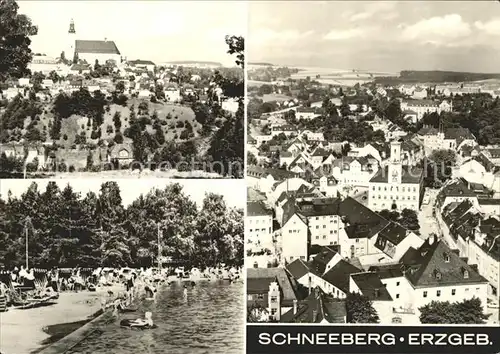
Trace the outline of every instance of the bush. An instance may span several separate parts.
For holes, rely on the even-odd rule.
[[[124,139],[123,136],[121,133],[117,133],[114,138],[114,142],[118,144],[124,143],[123,142]]]
[[[66,142],[68,140],[68,136],[65,134],[64,133],[63,138]]]
[[[183,128],[185,126],[184,121],[177,121],[176,126],[176,128]]]
[[[180,139],[185,140],[187,140],[189,137],[189,130],[188,132],[185,128],[181,133],[180,135]]]
[[[107,133],[109,134],[113,133],[113,127],[111,125],[107,125],[106,130]]]

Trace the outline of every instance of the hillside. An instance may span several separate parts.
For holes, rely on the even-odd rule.
[[[113,140],[117,131],[115,124],[113,119],[118,112],[121,124],[119,131],[123,134],[130,126],[129,118],[131,113],[131,107],[134,107],[137,118],[148,117],[151,119],[146,120],[145,129],[148,133],[153,134],[155,133],[154,123],[152,118],[155,111],[159,121],[166,141],[178,142],[198,138],[200,134],[202,126],[195,119],[195,115],[193,111],[190,107],[166,103],[153,103],[148,100],[144,100],[136,98],[131,98],[125,107],[117,104],[110,104],[105,110],[103,117],[103,123],[99,126],[101,133],[101,137],[92,136],[92,130],[99,130],[92,126],[94,121],[90,118],[82,115],[74,114],[66,118],[61,119],[61,123],[60,138],[55,140],[57,144],[65,148],[69,148],[75,144],[78,144],[77,137],[85,134],[86,142],[97,144],[99,140]],[[32,124],[33,117],[28,116],[24,121],[24,128],[21,132],[22,135],[26,134],[27,130],[31,125],[41,132],[49,132],[51,127],[54,123],[54,106],[53,102],[44,102],[39,104],[41,112]],[[181,137],[181,134],[185,128],[189,124],[193,127],[193,132],[189,138]],[[142,101],[148,104],[148,114],[138,114],[138,108]],[[46,134],[46,142],[53,142],[49,134]],[[130,138],[124,137],[124,142],[130,142]],[[9,129],[7,133],[13,133]]]

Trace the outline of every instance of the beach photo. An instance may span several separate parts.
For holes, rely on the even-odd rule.
[[[133,353],[239,353],[244,351],[243,247],[243,210],[246,190],[243,180],[209,180],[200,185],[200,180],[112,180],[92,179],[38,180],[3,180],[0,187],[0,348],[1,354],[58,353],[120,354]]]
[[[2,23],[2,56],[0,60],[0,178],[132,178],[243,178],[244,164],[244,36],[246,32],[246,5],[240,2],[194,1],[29,1],[7,0],[0,3],[0,19]]]

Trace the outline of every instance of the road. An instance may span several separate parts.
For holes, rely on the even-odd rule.
[[[439,190],[435,189],[431,189],[427,188],[426,193],[429,197],[429,204],[423,204],[419,213],[418,214],[421,236],[421,237],[425,239],[432,233],[437,235],[452,249],[456,249],[458,248],[455,242],[449,234],[450,233],[443,233],[441,229],[441,225],[435,216],[433,216],[433,211],[436,200]]]

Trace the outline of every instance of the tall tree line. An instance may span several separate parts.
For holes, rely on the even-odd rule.
[[[25,237],[28,233],[29,264],[34,267],[46,268],[50,267],[147,266],[156,264],[158,252],[158,234],[160,234],[162,256],[167,256],[195,267],[215,266],[220,263],[240,266],[243,262],[243,210],[228,207],[221,195],[206,193],[201,209],[185,194],[181,185],[177,183],[171,184],[162,189],[153,189],[145,195],[141,195],[127,207],[123,205],[119,185],[113,181],[103,182],[98,193],[90,192],[83,196],[73,190],[69,184],[62,189],[54,182],[50,182],[42,192],[34,181],[20,197],[15,197],[10,194],[4,199],[0,199],[0,261],[7,267],[18,266],[25,263]]]

